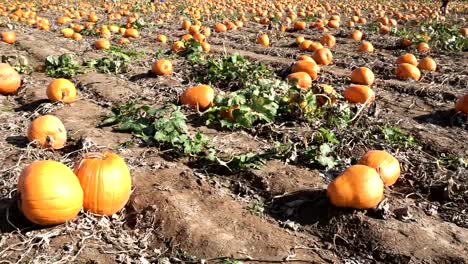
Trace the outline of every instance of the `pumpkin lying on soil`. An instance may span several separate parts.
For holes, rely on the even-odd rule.
[[[67,140],[67,133],[65,128],[63,124],[60,119],[52,115],[45,115],[37,118],[32,121],[28,129],[27,134],[28,139],[30,142],[35,141],[36,145],[48,148],[57,149],[63,148]]]
[[[84,192],[83,205],[84,209],[93,213],[97,214],[110,216],[123,208],[129,199],[131,192],[131,179],[130,172],[124,160],[119,156],[113,153],[87,153],[75,166],[74,171]]]
[[[397,58],[396,63],[396,64],[407,63],[411,64],[415,66],[418,64],[417,59],[414,54],[409,53],[405,53]]]
[[[171,61],[166,59],[162,59],[155,61],[152,67],[152,72],[157,75],[170,75],[173,71],[173,67]]]
[[[386,186],[391,186],[397,181],[400,176],[400,165],[397,159],[387,152],[383,150],[370,150],[359,160],[358,164],[365,165],[375,169],[378,173]]]
[[[374,48],[371,42],[365,41],[363,41],[358,47],[358,51],[361,52],[367,52],[371,53],[374,52]]]
[[[214,89],[207,85],[198,85],[189,88],[180,96],[180,100],[182,104],[191,106],[193,108],[198,110],[203,111],[213,105],[214,96],[215,94]]]
[[[431,71],[435,71],[437,67],[437,65],[435,61],[431,58],[430,57],[426,57],[422,59],[421,59],[418,64],[417,67],[421,70]]]
[[[379,204],[384,198],[384,184],[376,170],[370,167],[363,165],[353,165],[347,169],[333,181],[328,186],[327,191],[327,195],[334,206],[341,207],[347,207],[359,209],[368,209],[373,208]]]
[[[1,40],[6,43],[8,44],[12,44],[16,42],[16,33],[13,31],[6,31],[1,33]]]
[[[110,49],[110,43],[107,39],[101,38],[103,39],[98,39],[95,43],[95,47],[98,49]]]
[[[266,34],[263,34],[259,35],[257,39],[257,43],[262,44],[260,45],[266,46],[266,47],[270,45],[270,41],[268,35]]]
[[[75,101],[76,99],[76,89],[74,84],[70,81],[66,79],[60,78],[62,79],[56,79],[51,82],[48,86],[46,91],[47,95],[47,96],[51,101],[56,102],[60,101],[64,103],[71,103]]]
[[[5,63],[0,63],[0,94],[5,95],[11,94],[16,92],[21,85],[21,78],[18,72],[12,67],[9,64]]]
[[[320,69],[318,65],[316,64],[314,60],[299,60],[294,63],[291,69],[292,73],[299,72],[305,72],[309,75],[312,80],[316,80],[318,77],[318,73]]]
[[[296,85],[304,89],[308,89],[312,84],[312,79],[308,73],[304,72],[296,72],[289,74],[287,77],[288,80],[296,83]]]
[[[415,80],[419,80],[421,76],[420,70],[415,65],[407,63],[400,63],[402,64],[398,64],[396,70],[396,74],[397,78],[402,79],[407,79],[407,78]]]
[[[55,161],[46,160],[42,161],[35,161],[24,169],[18,179],[17,189],[20,195],[20,199],[18,205],[21,211],[27,219],[34,223],[42,225],[51,225],[60,224],[75,218],[81,209],[83,204],[83,191],[77,178],[71,169],[61,163]]]
[[[367,104],[369,104],[373,102],[375,98],[375,92],[368,86],[362,85],[358,85],[352,84],[354,85],[351,85],[345,89],[343,95],[346,100],[352,103],[358,103],[363,104],[367,102]]]
[[[312,56],[316,63],[320,65],[327,65],[331,64],[332,60],[333,60],[333,56],[331,52],[328,48],[322,48],[315,50]]]
[[[375,82],[374,81],[375,78],[373,73],[369,68],[365,67],[361,67],[354,69],[351,73],[351,82],[357,84],[367,85],[371,85]]]

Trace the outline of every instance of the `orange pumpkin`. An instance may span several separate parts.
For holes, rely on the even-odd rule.
[[[152,67],[152,72],[156,74],[157,75],[170,75],[173,71],[173,67],[171,61],[166,59],[161,59],[156,61],[155,61]]]
[[[70,81],[66,79],[55,79],[48,85],[46,93],[47,93],[47,96],[51,101],[55,102],[60,101],[66,103],[71,103],[75,101],[76,99],[76,89],[74,84]]]
[[[363,52],[367,52],[372,53],[374,50],[374,48],[371,42],[365,41],[363,41],[358,47],[358,51]]]
[[[428,44],[424,42],[422,42],[417,45],[417,49],[419,53],[425,53],[430,51],[430,48]]]
[[[21,85],[21,78],[18,72],[12,67],[9,64],[5,63],[0,63],[0,94],[5,95],[11,94],[16,92]]]
[[[391,186],[397,181],[400,176],[400,165],[397,159],[389,153],[383,150],[370,150],[358,161],[358,165],[359,164],[365,165],[375,169],[380,176],[386,187],[387,186]]]
[[[362,165],[353,165],[347,169],[333,181],[328,186],[327,191],[327,195],[330,199],[330,201],[334,206],[341,207],[347,207],[359,209],[368,209],[373,208],[379,204],[384,198],[384,185],[379,175],[376,170],[370,167]]]
[[[318,77],[318,73],[320,69],[316,63],[314,62],[316,61],[299,60],[294,63],[291,70],[293,73],[298,72],[304,72],[308,74],[311,78],[312,80],[316,80]]]
[[[299,45],[299,49],[300,51],[304,51],[308,50],[310,46],[312,43],[312,41],[310,40],[306,40],[302,41]]]
[[[300,35],[302,36],[297,36],[295,40],[295,42],[298,46],[299,45],[303,42],[304,42],[305,40],[304,36]]]
[[[302,60],[307,61],[311,61],[315,63],[315,62],[311,57],[307,55],[301,54],[300,56],[299,54],[296,60],[298,61]]]
[[[215,94],[214,89],[207,85],[197,85],[186,89],[184,93],[180,96],[180,100],[182,104],[191,106],[192,108],[201,110],[202,111],[208,108],[213,105],[214,96]]]
[[[433,71],[435,71],[437,67],[437,65],[435,61],[432,58],[428,57],[423,58],[425,59],[420,60],[417,66],[420,70]]]
[[[266,34],[263,34],[259,35],[257,39],[257,43],[262,44],[260,45],[266,46],[266,47],[270,45],[270,41],[268,35]]]
[[[85,155],[79,162],[75,164],[74,171],[84,192],[83,208],[93,213],[97,214],[110,216],[123,208],[129,199],[131,192],[131,179],[130,172],[124,160],[119,156],[113,153],[108,152],[106,153],[90,153]]]
[[[360,41],[362,39],[363,33],[360,31],[358,30],[356,30],[352,32],[351,37],[352,39],[356,41]]]
[[[6,31],[1,33],[1,40],[6,43],[11,44],[15,43],[16,41],[16,35],[14,31]]]
[[[313,52],[324,47],[323,46],[320,42],[313,41],[313,43],[312,41],[308,47],[308,51],[312,51]]]
[[[396,74],[397,78],[401,79],[405,79],[409,78],[417,81],[418,80],[420,79],[421,75],[420,70],[414,65],[407,63],[401,63],[403,64],[398,64],[396,70]]]
[[[28,129],[27,134],[28,139],[30,142],[35,141],[36,145],[48,148],[57,149],[63,148],[67,140],[67,133],[65,128],[63,124],[60,119],[54,116],[50,115],[45,115],[37,118],[32,121]]]
[[[320,43],[324,45],[324,46],[333,47],[336,45],[336,40],[334,36],[330,34],[324,34],[326,35],[322,36]]]
[[[167,37],[164,35],[158,35],[157,40],[157,41],[165,44],[166,42],[167,44]]]
[[[455,111],[458,112],[462,112],[468,115],[468,94],[459,97],[456,102],[455,107]]]
[[[315,50],[312,56],[316,63],[320,65],[328,65],[332,62],[333,58],[333,56],[331,52],[328,48],[321,48],[316,50]]]
[[[418,64],[417,59],[413,54],[409,53],[405,53],[397,58],[396,63],[396,64],[407,63],[411,64],[416,66]]]
[[[219,33],[220,32],[225,32],[227,31],[227,27],[223,24],[222,23],[218,23],[217,25],[216,23],[214,30]]]
[[[207,42],[202,42],[201,45],[202,49],[205,53],[209,53],[209,52],[211,49],[211,45]]]
[[[351,73],[351,82],[357,84],[368,85],[372,85],[374,81],[375,78],[373,73],[369,68],[365,67],[361,67],[354,69]]]
[[[172,51],[177,53],[178,52],[185,50],[185,46],[184,42],[180,41],[177,41],[172,44],[171,49]]]
[[[34,223],[42,225],[51,225],[60,224],[75,218],[81,209],[83,204],[83,191],[77,178],[71,169],[59,162],[47,160],[33,162],[22,171],[18,179],[17,189],[20,195],[20,199],[18,204],[21,211],[27,219]]]
[[[124,34],[124,37],[131,38],[137,38],[139,37],[139,33],[137,29],[132,28],[128,28],[128,30],[127,28]]]
[[[101,38],[103,39],[98,39],[95,43],[95,47],[98,49],[110,49],[110,43],[107,39]]]
[[[287,76],[288,80],[296,83],[296,85],[304,89],[308,89],[312,84],[312,79],[310,75],[308,73],[304,72],[295,72],[293,73],[292,73]]]
[[[370,87],[363,85],[351,85],[345,89],[343,95],[346,100],[352,103],[358,103],[363,104],[367,102],[369,104],[374,101],[375,97],[375,93]]]

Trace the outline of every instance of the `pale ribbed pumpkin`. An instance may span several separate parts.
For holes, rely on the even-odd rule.
[[[108,152],[106,153],[90,153],[85,155],[79,162],[75,164],[74,172],[78,178],[84,193],[83,205],[84,209],[93,213],[97,214],[110,216],[123,208],[129,199],[131,192],[131,179],[130,172],[124,160],[119,156],[113,153]]]
[[[60,224],[73,219],[78,214],[82,207],[83,201],[83,191],[78,180],[72,170],[63,164],[55,161],[46,160],[42,161],[35,161],[24,169],[20,175],[18,181],[17,188],[20,195],[20,199],[18,204],[20,209],[27,219],[34,223],[42,225],[51,225]]]

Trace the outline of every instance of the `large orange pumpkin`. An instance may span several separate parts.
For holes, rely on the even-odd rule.
[[[320,69],[318,65],[312,59],[311,61],[307,60],[299,60],[294,63],[291,70],[293,73],[298,72],[305,72],[310,76],[312,80],[316,80],[318,77],[318,73]]]
[[[327,189],[327,196],[329,197],[332,204],[338,207],[347,207],[359,209],[369,209],[378,205],[384,199],[384,185],[379,175],[376,170],[370,167],[362,165],[353,165],[347,169],[333,181],[329,185]]]
[[[77,178],[71,169],[61,163],[54,161],[45,160],[43,161],[35,161],[24,169],[18,179],[17,189],[20,194],[19,207],[27,219],[34,223],[42,225],[51,225],[60,224],[73,219],[78,214],[82,207],[83,203],[83,191]]]
[[[354,69],[351,73],[351,82],[357,84],[368,85],[372,85],[374,81],[375,78],[373,73],[369,68],[365,67],[361,67]]]
[[[70,81],[66,79],[60,78],[62,79],[56,79],[54,80],[49,84],[46,92],[49,99],[54,102],[60,101],[66,103],[71,103],[75,101],[76,99],[76,89],[74,84]]]
[[[288,80],[296,83],[296,85],[302,88],[307,89],[312,85],[312,79],[308,73],[304,72],[296,72],[292,73],[287,76]]]
[[[407,63],[411,64],[416,66],[418,64],[417,59],[413,54],[409,53],[405,53],[397,58],[396,63],[396,64]]]
[[[124,160],[119,156],[113,153],[108,152],[106,153],[90,153],[84,156],[75,166],[74,171],[79,180],[84,193],[83,205],[84,209],[96,214],[105,215],[109,216],[117,212],[123,208],[129,199],[131,192],[131,179],[130,172]]]
[[[5,95],[15,93],[21,85],[21,78],[18,72],[12,67],[9,64],[5,63],[0,63],[0,94]]]
[[[322,65],[328,65],[332,62],[333,58],[333,56],[331,52],[328,48],[321,48],[316,50],[315,50],[312,56],[312,57],[316,62],[317,64]]]
[[[407,63],[400,63],[402,64],[398,64],[396,70],[396,74],[397,78],[401,79],[405,79],[409,78],[417,81],[418,80],[420,79],[421,75],[420,71],[415,65]]]
[[[202,111],[208,108],[213,105],[214,96],[215,94],[214,89],[207,85],[198,85],[189,88],[180,96],[180,100],[182,104],[191,106],[192,108],[197,109],[197,108]]]
[[[370,150],[359,160],[358,164],[365,165],[375,169],[379,174],[382,180],[386,186],[390,186],[394,184],[400,176],[400,165],[397,159],[389,153],[383,150]]]
[[[346,100],[352,103],[358,103],[363,104],[367,102],[369,104],[374,101],[375,97],[375,93],[369,86],[361,85],[351,85],[345,89],[343,95]]]
[[[32,121],[29,127],[27,132],[27,136],[30,142],[35,141],[37,145],[48,148],[58,149],[63,148],[67,140],[67,133],[65,128],[63,124],[60,119],[54,116],[50,115],[45,115],[39,117]]]

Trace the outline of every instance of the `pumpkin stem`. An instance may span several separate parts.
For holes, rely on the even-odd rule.
[[[62,91],[61,98],[62,102],[68,94],[68,92],[64,91]]]

